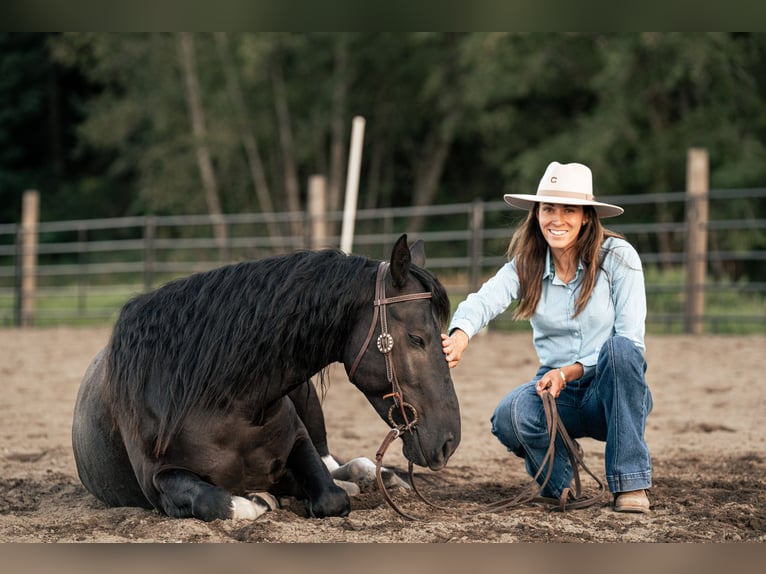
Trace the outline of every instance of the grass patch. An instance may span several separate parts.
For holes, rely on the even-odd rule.
[[[115,321],[122,306],[129,298],[142,291],[142,283],[112,285],[105,284],[84,286],[73,283],[42,287],[37,294],[35,326],[70,325],[107,325]],[[711,279],[707,285],[704,327],[706,333],[747,335],[766,333],[766,294],[750,287],[747,282],[717,283]],[[650,267],[646,272],[647,303],[648,307],[647,332],[654,334],[680,334],[684,332],[685,274],[683,268],[664,272]],[[9,327],[15,324],[15,294],[12,288],[2,288],[0,292],[0,326]],[[531,330],[527,321],[513,321],[510,308],[490,324],[490,329],[505,332],[527,332]],[[451,307],[453,312],[466,295],[456,287],[451,290],[449,281],[443,281],[450,292]],[[465,285],[464,278],[458,278],[453,285],[460,281]]]

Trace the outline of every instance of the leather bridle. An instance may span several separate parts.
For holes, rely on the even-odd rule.
[[[367,335],[348,373],[349,380],[353,381],[357,369],[370,344],[378,323],[380,321],[380,333],[377,338],[376,345],[378,349],[384,356],[387,380],[391,385],[391,392],[383,395],[384,399],[393,398],[393,403],[388,412],[388,421],[391,427],[376,454],[376,480],[379,490],[389,506],[402,516],[412,520],[416,519],[399,508],[388,493],[382,478],[382,460],[388,446],[404,432],[416,433],[418,414],[416,408],[404,400],[403,392],[397,376],[392,356],[394,340],[388,329],[387,306],[400,302],[432,298],[432,292],[423,292],[386,297],[385,288],[385,280],[389,265],[385,260],[378,267],[376,276],[373,318]],[[404,423],[397,424],[393,416],[394,411],[398,408]],[[410,481],[412,482],[412,465],[410,461]],[[412,416],[412,420],[408,415],[408,409]]]
[[[432,298],[432,292],[421,292],[401,295],[393,297],[386,297],[385,284],[386,275],[389,268],[389,263],[384,261],[379,264],[376,276],[373,317],[367,336],[358,353],[348,373],[349,380],[353,381],[358,367],[370,344],[378,323],[380,323],[380,333],[377,338],[376,343],[377,348],[384,356],[387,380],[391,385],[391,392],[384,395],[384,399],[393,398],[393,403],[388,412],[388,420],[392,429],[397,431],[397,436],[403,431],[413,432],[418,419],[418,413],[414,406],[404,400],[402,389],[397,376],[392,356],[392,352],[394,348],[394,339],[388,330],[387,311],[387,306],[394,303]],[[402,416],[403,424],[396,424],[393,415],[395,409],[399,409]],[[412,419],[408,415],[409,409]]]

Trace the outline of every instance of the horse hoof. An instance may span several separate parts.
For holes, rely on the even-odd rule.
[[[392,470],[383,467],[381,474],[382,481],[387,488],[397,488],[412,489],[409,483],[400,477]]]
[[[249,498],[253,503],[262,507],[266,506],[266,511],[271,511],[279,509],[280,505],[278,500],[275,496],[268,492],[258,492],[250,495]]]
[[[360,494],[361,490],[360,486],[353,482],[334,479],[334,483],[345,491],[350,496],[356,496]]]
[[[314,500],[310,499],[306,500],[308,515],[315,518],[322,518],[336,516],[347,516],[350,511],[350,504],[349,495],[340,487],[334,485],[329,490]]]
[[[364,487],[373,484],[376,480],[376,464],[369,459],[364,457],[357,457],[344,464],[331,473],[334,479],[344,481],[352,482]],[[382,467],[381,472],[381,478],[384,484],[388,488],[402,488],[409,489],[410,485],[396,474],[392,469]]]
[[[263,492],[264,493],[253,494],[248,498],[237,496],[232,496],[231,509],[231,519],[240,519],[255,520],[264,513],[280,508],[277,499],[269,493]]]
[[[347,462],[331,473],[335,479],[357,483],[372,483],[375,479],[375,473],[376,465],[370,460],[363,457],[358,457]]]

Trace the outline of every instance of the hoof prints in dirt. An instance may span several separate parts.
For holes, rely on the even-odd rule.
[[[709,540],[763,541],[766,534],[766,465],[761,455],[754,453],[748,455],[711,460],[694,457],[660,462],[655,465],[655,487],[652,492],[653,509],[657,513],[680,516],[691,525],[689,532],[671,540],[676,541]]]
[[[84,488],[78,484],[70,477],[62,473],[49,473],[45,480],[36,480],[25,478],[0,479],[0,515],[14,513],[32,512],[37,510],[51,498],[55,498],[60,502],[83,496],[85,492]]]

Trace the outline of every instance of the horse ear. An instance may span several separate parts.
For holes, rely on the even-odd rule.
[[[398,287],[403,286],[406,282],[412,260],[411,254],[407,244],[407,235],[403,234],[396,242],[392,250],[390,261],[390,269],[394,285]]]
[[[418,267],[425,268],[426,262],[424,242],[423,240],[419,239],[410,247],[411,259],[413,264],[417,265]]]

